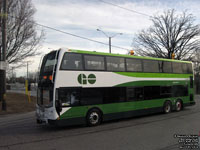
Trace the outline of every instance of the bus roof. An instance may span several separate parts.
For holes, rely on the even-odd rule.
[[[177,62],[192,63],[191,61],[174,60],[173,59],[157,58],[150,57],[138,56],[131,55],[121,54],[106,53],[102,52],[90,51],[82,50],[72,49],[68,49],[69,52],[71,52],[85,54],[101,55],[108,56],[116,56],[120,57],[133,58],[142,59],[157,60],[164,61]]]

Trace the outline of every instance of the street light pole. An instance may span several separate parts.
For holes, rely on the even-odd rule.
[[[119,34],[122,35],[124,33],[117,33],[112,36],[108,36],[105,32],[99,29],[97,29],[97,31],[101,31],[105,36],[109,38],[109,53],[111,53],[111,39]]]

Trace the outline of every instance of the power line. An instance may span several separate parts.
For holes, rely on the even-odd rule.
[[[104,45],[109,45],[109,44],[95,40],[85,37],[81,36],[71,33],[57,29],[49,26],[38,23],[31,21],[28,22],[32,22],[34,24],[48,29],[53,30],[57,32],[58,32],[69,35],[79,38],[87,40],[93,42],[98,43]],[[129,51],[130,49],[125,48],[113,45],[110,46],[120,49],[127,50]],[[20,19],[18,18],[13,16],[9,16],[16,19]]]
[[[105,0],[99,0],[99,1],[107,4],[110,5],[123,9],[133,13],[139,14],[147,17],[153,17],[147,14],[143,13],[130,9],[123,7],[120,6],[109,2],[103,1]]]

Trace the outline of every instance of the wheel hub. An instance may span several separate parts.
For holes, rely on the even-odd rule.
[[[179,102],[177,102],[176,106],[178,111],[181,110],[181,103]]]
[[[90,119],[91,124],[96,124],[98,122],[99,118],[99,117],[98,113],[94,112],[93,111],[90,115],[89,119]]]

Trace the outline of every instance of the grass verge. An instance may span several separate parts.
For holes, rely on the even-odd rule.
[[[36,106],[35,107],[36,103],[36,97],[31,96],[31,102],[28,101],[28,96],[24,94],[16,93],[8,93],[6,95],[6,99],[7,109],[6,111],[2,111],[2,102],[0,102],[0,115],[13,114],[29,112],[34,111]]]

